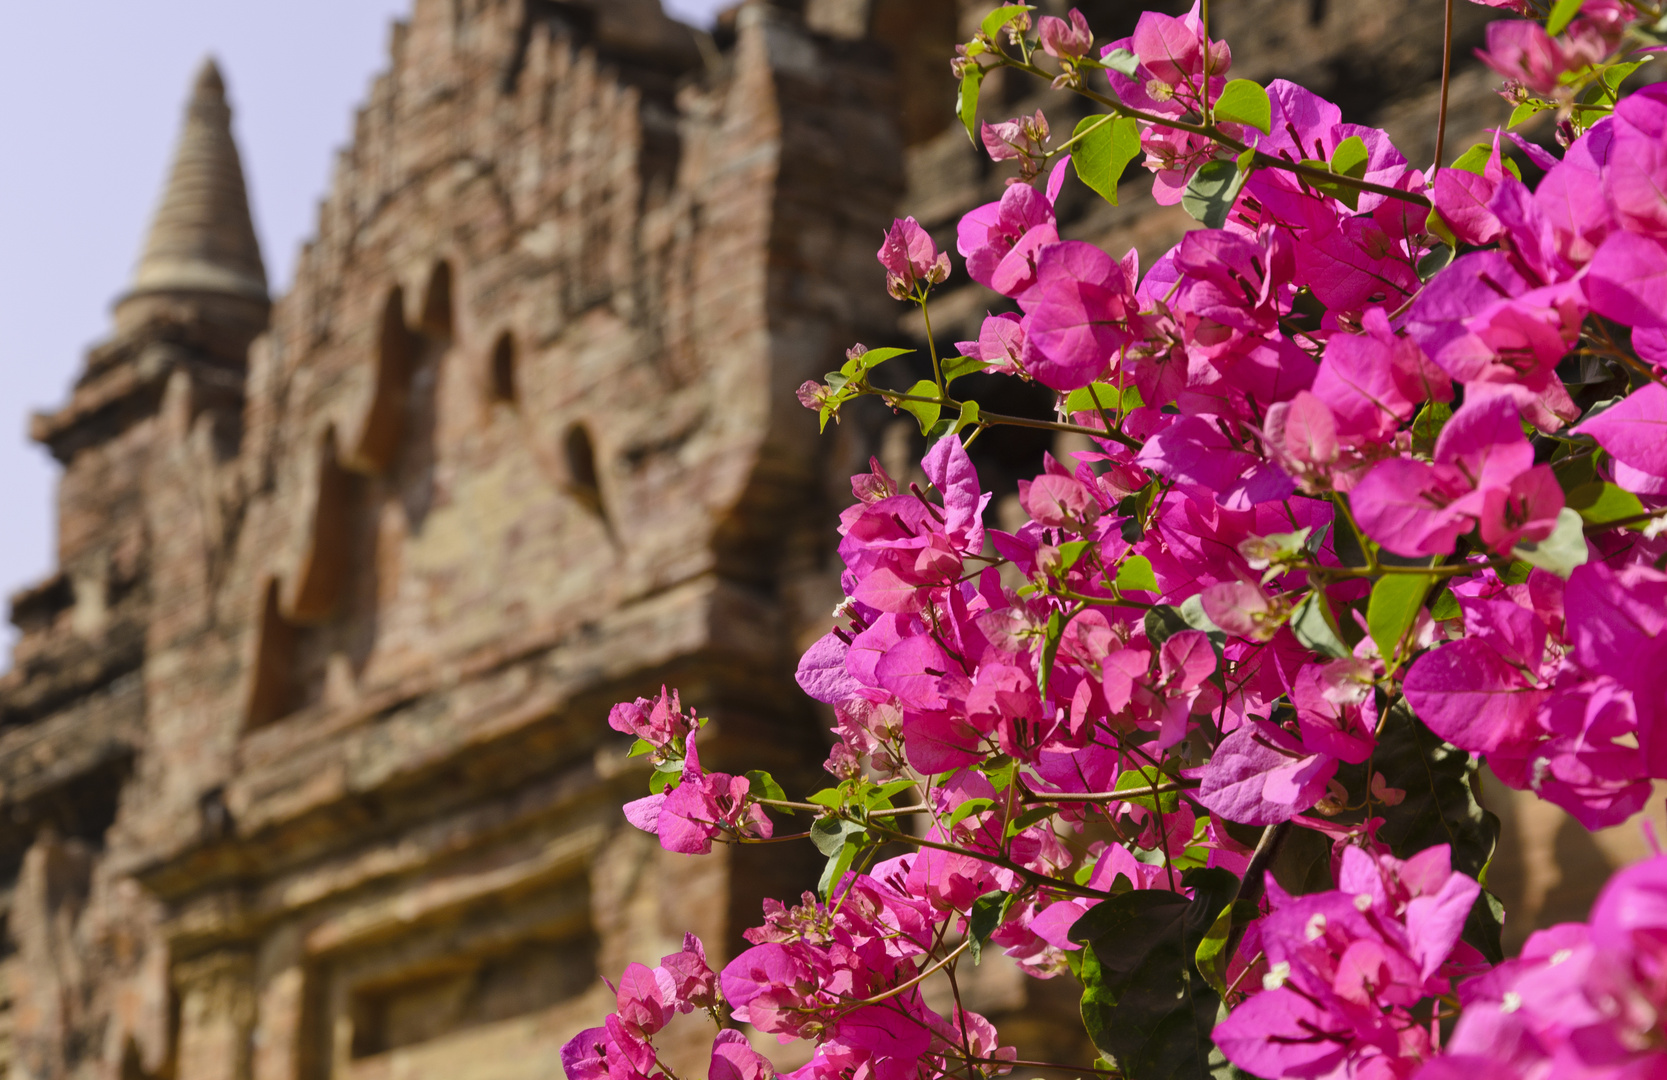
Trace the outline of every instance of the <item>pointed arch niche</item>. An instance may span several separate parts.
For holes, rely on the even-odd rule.
[[[315,625],[329,620],[336,612],[346,587],[350,567],[353,523],[359,479],[341,468],[334,425],[327,427],[319,443],[315,468],[313,507],[306,525],[305,544],[283,615],[298,625]]]
[[[575,422],[568,427],[562,439],[562,460],[566,477],[565,490],[576,500],[601,519],[605,525],[611,526],[603,494],[594,441],[587,426],[581,422]]]
[[[488,398],[490,402],[514,405],[518,400],[517,351],[515,339],[511,331],[505,330],[497,338],[490,356],[486,373]]]
[[[343,456],[343,464],[355,471],[368,475],[380,475],[387,471],[397,452],[402,434],[416,357],[415,341],[405,322],[403,289],[395,285],[385,302],[376,339],[373,395],[357,434],[351,441]]]
[[[425,291],[419,329],[426,337],[439,342],[449,342],[455,338],[455,313],[453,275],[450,262],[443,259],[437,262],[432,269]]]
[[[251,666],[251,679],[245,711],[245,730],[251,730],[266,726],[282,718],[294,709],[296,700],[294,676],[297,630],[285,617],[282,610],[282,587],[278,578],[270,577],[262,588],[256,618],[256,639]]]

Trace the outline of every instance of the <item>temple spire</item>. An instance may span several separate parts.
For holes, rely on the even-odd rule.
[[[251,218],[240,157],[231,133],[231,111],[226,101],[224,81],[213,59],[207,59],[197,76],[168,182],[130,289],[120,305],[141,297],[174,294],[218,294],[264,303],[268,300],[266,276]]]

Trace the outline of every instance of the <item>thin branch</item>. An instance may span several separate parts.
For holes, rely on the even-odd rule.
[[[1444,148],[1448,111],[1453,38],[1454,0],[1445,0],[1443,60],[1435,151],[1435,161],[1431,172],[1431,176],[1442,167],[1444,160]]]
[[[1358,191],[1381,195],[1428,209],[1433,206],[1430,200],[1421,194],[1347,176],[1281,158],[1256,150],[1252,161],[1256,166],[1286,171],[1318,183],[1351,188]],[[1221,132],[1218,128],[1148,113],[1125,105],[1116,99],[1085,88],[1074,88],[1074,92],[1111,110],[1117,114],[1156,126],[1202,135],[1235,154],[1242,154],[1251,149],[1248,145]],[[999,50],[992,53],[1002,66],[1008,66],[1051,82],[1053,77],[1033,64],[1017,61]]]

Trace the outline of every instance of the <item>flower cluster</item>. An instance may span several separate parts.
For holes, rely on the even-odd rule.
[[[1477,876],[1491,857],[1498,823],[1475,802],[1480,765],[1599,828],[1637,814],[1667,758],[1667,91],[1619,89],[1661,28],[1659,13],[1626,0],[1588,0],[1539,20],[1493,22],[1484,59],[1507,78],[1518,117],[1555,109],[1561,157],[1507,131],[1428,171],[1300,85],[1229,78],[1232,57],[1199,8],[1179,17],[1145,11],[1129,37],[1098,46],[1087,20],[998,7],[954,61],[968,136],[1019,175],[955,230],[966,272],[1000,306],[952,356],[927,343],[932,378],[891,386],[899,349],[852,349],[840,370],[798,392],[825,424],[855,397],[872,396],[917,420],[930,447],[912,474],[861,473],[838,525],[843,594],[832,629],[801,657],[797,682],[835,717],[831,788],[791,801],[769,775],[704,772],[698,722],[670,693],[617,708],[610,720],[654,765],[651,794],[625,813],[673,852],[802,836],[828,859],[819,888],[792,909],[774,901],[717,983],[686,989],[683,961],[628,971],[615,1015],[568,1046],[569,1080],[635,1080],[657,1068],[648,1038],[686,1005],[814,1048],[795,1080],[914,1080],[1000,1075],[1017,1058],[988,1020],[959,1006],[956,967],[1000,948],[1031,976],[1079,978],[1089,1033],[1118,1075],[1208,1076],[1225,1060],[1262,1077],[1448,1078],[1483,1053],[1521,1077],[1646,1075],[1661,1063],[1660,867],[1620,878],[1587,928],[1553,930],[1499,968],[1499,919]],[[1072,177],[1109,199],[1132,162],[1201,223],[1151,266],[1060,235],[1059,203]],[[1010,422],[1087,436],[1089,446],[1017,483],[1022,523],[999,530],[970,449],[987,429]],[[1043,114],[978,124],[977,87],[993,66],[1036,77],[1107,108],[1060,142]],[[926,310],[953,267],[918,221],[896,221],[878,252],[890,295]],[[1008,416],[995,401],[957,398],[957,379],[996,372],[1055,392],[1053,420]],[[714,1046],[713,1077],[767,1078],[768,1066],[728,1029]],[[1295,835],[1331,844],[1331,865],[1297,874],[1277,858]]]
[[[1454,1080],[1482,1075],[1506,1080],[1546,1080],[1555,1076],[1609,1080],[1660,1075],[1667,1067],[1667,1047],[1662,1038],[1661,1018],[1667,1010],[1667,856],[1659,856],[1618,873],[1596,901],[1589,924],[1563,924],[1530,936],[1520,957],[1460,986],[1465,1009],[1443,1057],[1419,1072],[1417,1080]]]
[[[1447,846],[1430,848],[1405,861],[1350,845],[1342,851],[1335,890],[1291,898],[1270,882],[1271,911],[1255,925],[1243,948],[1256,950],[1257,959],[1244,970],[1262,981],[1214,1031],[1215,1041],[1229,1061],[1259,1076],[1399,1076],[1432,1054],[1437,1040],[1427,1006],[1421,1017],[1413,1009],[1451,992],[1454,979],[1487,967],[1481,955],[1458,938],[1480,888],[1476,880],[1451,870]]]

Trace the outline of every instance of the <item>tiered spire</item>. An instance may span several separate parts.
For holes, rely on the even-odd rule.
[[[266,276],[251,218],[240,157],[231,132],[231,111],[226,101],[224,81],[213,59],[207,59],[198,74],[176,152],[173,168],[127,299],[161,293],[205,293],[235,296],[265,303],[268,298]]]

